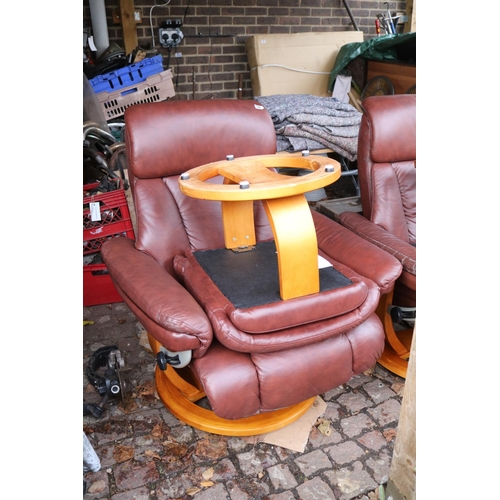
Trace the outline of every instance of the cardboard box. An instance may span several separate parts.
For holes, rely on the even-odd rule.
[[[279,94],[310,94],[320,96],[329,96],[328,87],[329,77],[340,49],[343,45],[354,42],[363,42],[363,31],[346,31],[344,32],[318,32],[308,33],[256,35],[248,38],[246,42],[247,59],[251,70],[252,91],[254,96],[263,96]]]

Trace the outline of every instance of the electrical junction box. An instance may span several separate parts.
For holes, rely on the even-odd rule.
[[[182,19],[168,19],[160,25],[158,33],[159,41],[162,46],[166,48],[173,48],[177,47],[184,37],[183,33],[180,29],[182,26]]]

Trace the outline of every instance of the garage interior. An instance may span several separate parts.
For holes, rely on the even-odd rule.
[[[363,216],[362,191],[358,171],[358,135],[366,99],[378,96],[416,96],[416,2],[381,3],[333,2],[330,7],[316,2],[292,2],[288,7],[273,1],[226,5],[188,0],[155,4],[130,0],[84,1],[84,271],[83,275],[84,415],[84,498],[229,499],[341,498],[348,499],[415,498],[416,485],[414,369],[415,355],[415,302],[403,302],[396,308],[401,317],[384,320],[393,307],[390,301],[379,304],[377,314],[404,350],[395,356],[401,365],[382,355],[331,385],[318,357],[318,375],[308,375],[320,392],[306,392],[309,403],[281,409],[269,427],[269,409],[248,419],[244,410],[236,410],[236,398],[248,405],[251,399],[228,385],[227,396],[215,397],[202,371],[185,379],[184,370],[201,365],[196,359],[198,350],[180,352],[168,341],[162,345],[154,325],[139,312],[143,299],[120,282],[120,261],[127,260],[128,250],[111,248],[117,240],[143,246],[138,169],[143,157],[131,149],[134,143],[188,168],[220,157],[210,151],[215,137],[239,157],[257,154],[280,174],[279,190],[313,181],[320,163],[336,171],[329,180],[298,195],[300,202],[263,201],[278,249],[280,297],[266,299],[236,282],[253,283],[254,272],[241,279],[241,246],[231,245],[228,234],[242,224],[246,215],[238,210],[236,226],[224,219],[226,246],[239,252],[207,254],[205,271],[222,267],[222,275],[209,274],[237,310],[279,303],[272,317],[286,318],[289,300],[304,301],[301,323],[309,316],[315,292],[304,266],[308,258],[308,239],[296,234],[288,244],[287,227],[312,211],[342,227],[345,211]],[[231,130],[241,128],[248,145],[233,144],[229,132],[222,132],[235,104],[244,121],[257,121],[246,132],[237,120]],[[273,120],[269,130],[271,158],[265,160],[264,123],[245,110],[243,101],[252,102]],[[213,125],[205,130],[203,120],[182,132],[184,120],[194,120],[206,113]],[[142,120],[150,120],[155,139],[146,146]],[[246,255],[267,251],[257,236]],[[280,391],[300,393],[299,384],[291,379]],[[197,145],[211,128],[215,136],[203,148]],[[224,400],[232,398],[232,411],[221,410]],[[201,148],[200,160],[183,161]],[[187,393],[194,403],[182,410]],[[135,277],[144,273],[130,261]],[[244,174],[256,185],[258,175]],[[261,278],[274,271],[261,268]],[[267,390],[260,379],[261,399]],[[236,254],[234,279],[230,266]],[[174,148],[161,149],[166,139]],[[273,377],[284,378],[284,367]],[[185,190],[194,194],[188,180]],[[268,266],[268,256],[258,266]],[[189,130],[197,140],[186,137]]]

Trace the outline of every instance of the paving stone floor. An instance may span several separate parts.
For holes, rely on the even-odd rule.
[[[129,389],[124,405],[120,399],[109,399],[101,419],[90,415],[83,416],[83,430],[98,458],[100,470],[83,472],[84,499],[135,500],[291,500],[324,500],[378,499],[379,485],[387,484],[405,381],[377,365],[340,387],[321,395],[328,408],[311,429],[306,448],[302,453],[246,438],[212,435],[183,424],[166,409],[156,393],[153,380],[155,360],[144,339],[144,330],[124,303],[83,307],[83,404],[98,403],[101,397],[86,377],[85,371],[92,353],[102,346],[117,345],[124,358]],[[332,432],[322,432],[325,421]]]

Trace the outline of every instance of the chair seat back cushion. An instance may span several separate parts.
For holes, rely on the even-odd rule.
[[[411,244],[416,244],[416,170],[414,161],[391,163],[383,163],[374,165],[372,171],[372,186],[373,190],[371,220],[401,240]]]

